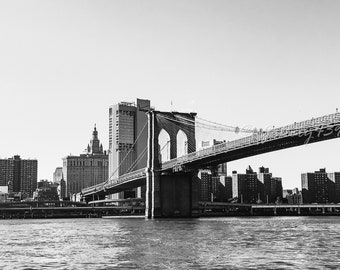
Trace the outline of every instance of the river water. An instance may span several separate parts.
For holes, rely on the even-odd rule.
[[[340,217],[260,217],[232,218],[221,218],[181,219],[169,220],[165,219],[157,220],[131,219],[58,219],[36,220],[0,220],[0,269],[136,269],[340,269]]]

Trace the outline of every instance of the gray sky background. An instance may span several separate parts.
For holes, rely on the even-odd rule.
[[[258,127],[279,126],[332,113],[339,107],[340,64],[340,1],[314,0],[289,1],[261,0],[240,1],[188,0],[172,1],[71,1],[20,1],[0,0],[0,113],[1,117],[0,158],[9,158],[18,153],[23,158],[38,158],[39,178],[52,180],[53,169],[62,165],[62,158],[69,154],[80,154],[90,141],[95,122],[104,148],[108,148],[108,106],[121,101],[134,101],[137,97],[150,99],[154,107],[165,110],[195,111],[202,118],[234,126],[245,126]],[[301,187],[300,173],[326,167],[328,171],[340,171],[339,153],[340,139],[276,152],[229,163],[228,170],[245,171],[247,164],[257,170],[261,164],[270,168],[274,175],[283,177],[283,184],[285,188]]]

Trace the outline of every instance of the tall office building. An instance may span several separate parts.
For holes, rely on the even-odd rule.
[[[113,181],[116,178],[126,173],[147,167],[147,140],[148,136],[146,111],[150,109],[150,100],[137,99],[136,103],[121,102],[109,108],[109,179]],[[140,197],[142,192],[140,188],[136,190],[126,191],[119,194],[118,198],[127,197],[132,197],[136,196]]]
[[[21,159],[19,155],[17,155],[12,158],[0,160],[0,186],[9,186],[9,192],[17,193],[21,192],[23,198],[32,197],[35,190],[37,186],[37,175],[38,161],[29,159]]]
[[[303,203],[330,203],[335,202],[339,199],[336,198],[336,185],[335,180],[336,182],[337,172],[332,175],[327,173],[325,167],[313,173],[305,173],[301,174],[301,181],[302,191]]]
[[[108,179],[108,157],[105,150],[103,152],[103,147],[98,138],[98,132],[95,126],[92,135],[92,139],[86,149],[86,154],[82,154],[78,156],[68,156],[63,159],[63,176],[66,183],[66,188],[67,196],[71,197],[80,192],[81,192],[81,189],[91,186],[104,182]]]

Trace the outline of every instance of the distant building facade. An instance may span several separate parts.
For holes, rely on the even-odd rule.
[[[37,186],[38,165],[38,161],[34,159],[21,159],[19,155],[15,155],[13,158],[3,159],[0,160],[0,186],[8,186],[9,193],[21,193],[22,198],[32,197],[35,190]]]
[[[232,198],[232,178],[229,176],[219,175],[221,176],[214,176],[210,170],[200,170],[198,174],[199,182],[199,201],[205,201],[226,202]]]
[[[232,198],[232,177],[230,176],[223,175],[219,175],[217,176],[213,176],[212,178],[212,182],[215,183],[216,183],[216,189],[214,197],[214,201],[219,202],[227,202],[231,200]]]
[[[245,174],[240,174],[235,171],[232,172],[232,180],[233,194],[233,198],[237,198],[238,202],[245,203],[255,203],[259,200],[260,200],[263,188],[263,186],[257,177],[257,173],[253,171],[253,170],[249,165],[248,167]]]
[[[58,185],[57,190],[59,198],[59,199],[63,199],[63,198],[67,197],[66,190],[66,183],[64,179],[63,173],[63,169],[62,167],[57,167],[55,170],[54,174],[53,172],[53,182],[57,184]]]
[[[146,111],[150,109],[150,100],[137,99],[136,103],[121,102],[109,108],[109,179],[114,179],[126,173],[147,167],[147,157],[146,152],[148,133],[147,128],[147,118]],[[117,196],[118,198],[135,197],[141,197],[144,192],[141,188],[133,190],[127,191],[121,193]]]
[[[63,169],[62,167],[57,167],[55,170],[54,174],[53,172],[53,181],[54,183],[58,183],[58,185],[63,178],[64,178],[63,175]]]
[[[50,182],[47,180],[42,180],[38,182],[38,186],[36,190],[33,194],[33,199],[39,201],[57,201],[59,200],[58,191],[57,193],[58,184],[56,183]]]
[[[291,204],[301,204],[303,203],[302,194],[298,189],[299,188],[295,188],[293,189],[287,189],[283,190],[282,202],[284,203]]]
[[[254,172],[252,168],[249,165],[245,174],[238,174],[237,171],[233,171],[232,178],[233,198],[237,198],[239,202],[246,203],[273,203],[282,198],[282,179],[279,177],[273,177],[268,168],[260,167],[259,169],[259,173]]]
[[[200,170],[198,175],[199,181],[199,195],[200,193],[199,200],[202,201],[207,201],[226,202],[232,198],[232,178],[229,176],[227,176],[227,163],[223,163],[215,166],[208,170]],[[200,145],[199,149],[204,149],[216,145],[226,142],[224,141],[219,141],[215,140],[209,141],[202,141]]]
[[[340,173],[327,173],[325,167],[313,173],[305,173],[301,174],[301,181],[302,191],[303,203],[332,203],[339,202],[340,198],[339,190],[340,180],[340,176],[339,178]]]
[[[340,172],[335,172],[331,173],[328,173],[327,175],[330,180],[334,183],[334,203],[340,203]]]
[[[73,194],[81,193],[81,189],[98,184],[104,182],[108,179],[108,156],[104,150],[103,152],[103,147],[100,143],[100,141],[98,138],[98,132],[95,126],[92,135],[92,139],[90,143],[86,149],[87,154],[82,154],[78,156],[68,156],[63,159],[63,176],[66,183],[66,189],[67,197],[73,197]]]
[[[199,201],[213,201],[212,186],[212,174],[210,170],[200,170],[198,174],[199,182]]]

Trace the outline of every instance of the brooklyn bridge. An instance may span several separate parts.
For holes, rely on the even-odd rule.
[[[147,122],[142,131],[147,128],[147,137],[145,141],[146,148],[139,154],[147,157],[145,167],[131,171],[116,177],[112,175],[103,183],[83,189],[81,194],[86,201],[93,204],[97,201],[103,201],[109,195],[142,186],[146,186],[145,203],[145,218],[170,217],[195,217],[199,215],[199,208],[203,202],[199,202],[198,189],[198,170],[204,168],[213,168],[220,164],[240,159],[283,149],[319,142],[336,138],[340,136],[340,113],[336,113],[290,124],[285,126],[263,130],[255,130],[243,129],[236,127],[222,126],[210,121],[197,121],[197,113],[168,112],[151,109],[144,112],[147,116]],[[196,129],[201,126],[212,129],[221,128],[238,133],[245,133],[246,135],[238,139],[227,141],[196,151]],[[178,133],[184,133],[186,138],[184,154],[178,150]],[[165,145],[161,145],[159,138],[162,133],[166,133],[169,138]],[[171,149],[164,158],[164,147]],[[142,138],[137,135],[135,143]]]

